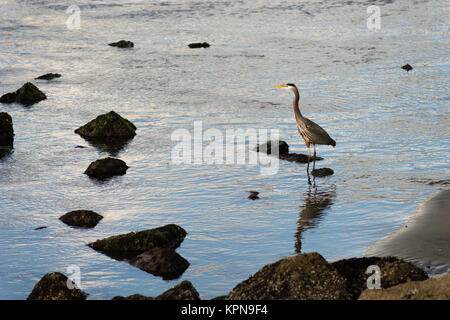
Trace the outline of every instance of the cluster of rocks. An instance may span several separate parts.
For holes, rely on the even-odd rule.
[[[109,237],[88,244],[88,246],[95,250],[103,253],[116,260],[123,260],[140,269],[153,275],[162,277],[165,280],[172,280],[180,277],[189,266],[189,262],[177,253],[175,249],[179,247],[187,234],[185,230],[174,223],[158,228]]]
[[[311,156],[308,161],[308,155],[304,154],[290,153],[289,150],[289,145],[285,141],[279,140],[269,141],[260,145],[257,145],[256,150],[257,152],[261,152],[276,156],[283,160],[290,161],[288,162],[305,163],[323,160],[323,158]],[[329,168],[319,168],[321,169],[316,169],[311,172],[313,176],[319,177],[323,177],[328,176],[334,174],[333,170]]]
[[[387,299],[391,300],[424,299],[450,299],[450,275],[437,278],[429,279],[424,271],[412,264],[395,257],[369,257],[345,259],[330,263],[325,260],[319,253],[311,252],[281,259],[274,263],[265,266],[248,279],[243,281],[233,288],[229,294],[215,298],[214,300],[370,300]],[[88,294],[76,288],[71,290],[66,286],[70,281],[67,277],[59,273],[52,273],[44,276],[35,286],[27,299],[60,300],[85,300]],[[190,281],[185,280],[157,297],[149,297],[139,294],[135,294],[128,296],[115,296],[112,300],[200,300],[200,295]],[[133,234],[128,234],[112,239],[105,239],[97,241],[98,246],[101,242],[101,247],[116,248],[122,244],[127,251],[136,249],[132,244]],[[368,280],[374,273],[366,273],[369,266],[375,266],[380,268],[381,289],[368,289]],[[165,244],[176,245],[184,234],[181,228],[171,225],[172,231],[177,231],[178,236],[171,240],[167,239],[167,233],[158,240]],[[140,251],[150,247],[155,235],[147,232],[144,240],[139,246]],[[166,226],[159,230],[165,230]]]
[[[41,91],[33,84],[29,82],[27,82],[20,88],[14,92],[4,94],[0,98],[0,103],[19,103],[25,106],[29,106],[43,100],[47,99],[46,95]]]

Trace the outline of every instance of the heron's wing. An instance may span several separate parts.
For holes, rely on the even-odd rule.
[[[307,137],[311,143],[318,144],[329,144],[332,140],[326,131],[321,127],[317,124],[311,120],[307,118],[303,118],[303,121],[298,127],[300,133],[303,137]]]

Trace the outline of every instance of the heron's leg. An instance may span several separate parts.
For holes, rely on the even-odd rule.
[[[307,144],[308,150],[308,156],[307,171],[308,180],[308,184],[311,185],[311,182],[309,172],[309,163],[311,158],[310,151],[310,145],[309,143]]]
[[[315,169],[316,155],[316,148],[314,143],[313,145],[314,149],[314,153],[313,166],[313,172]]]

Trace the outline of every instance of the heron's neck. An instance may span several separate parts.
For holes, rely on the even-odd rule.
[[[298,118],[302,118],[303,117],[300,111],[299,106],[299,93],[297,89],[295,88],[293,91],[295,96],[294,97],[293,104],[293,108],[296,119]]]

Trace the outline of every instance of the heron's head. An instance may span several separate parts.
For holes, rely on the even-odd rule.
[[[298,88],[294,85],[296,84],[288,83],[287,84],[274,86],[277,88],[281,88],[293,91],[297,89]]]

